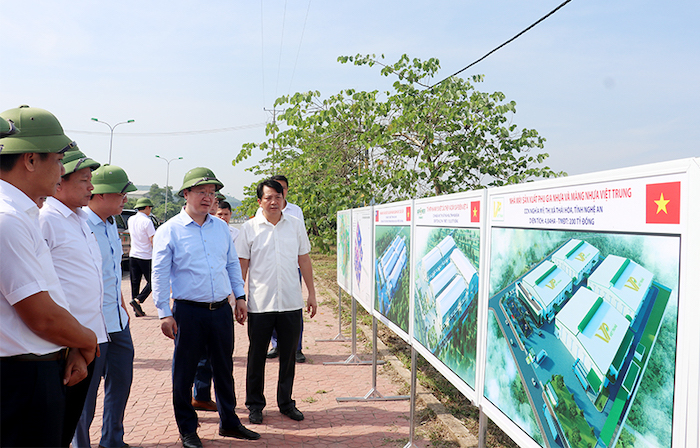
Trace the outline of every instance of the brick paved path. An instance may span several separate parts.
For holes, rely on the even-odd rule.
[[[319,312],[313,320],[306,319],[303,340],[303,350],[307,357],[306,364],[298,364],[293,396],[299,409],[305,414],[305,421],[295,422],[280,414],[275,403],[278,361],[268,359],[265,393],[269,404],[264,411],[264,423],[260,425],[249,424],[245,407],[245,373],[247,346],[246,326],[235,325],[234,371],[235,389],[238,401],[237,412],[244,425],[262,434],[261,440],[251,442],[225,438],[218,436],[218,413],[198,411],[200,425],[199,434],[205,447],[243,446],[291,447],[402,447],[408,442],[409,426],[409,401],[365,402],[337,402],[335,398],[364,396],[371,388],[371,366],[323,366],[324,361],[344,361],[350,354],[350,343],[316,342],[318,338],[333,338],[337,333],[337,297],[322,297],[319,290],[318,301],[328,300],[336,305],[319,307]],[[181,447],[172,407],[171,380],[172,341],[162,335],[151,296],[143,306],[147,316],[135,319],[130,306],[131,330],[135,346],[134,379],[125,417],[125,442],[132,446],[155,447]],[[98,445],[102,418],[102,386],[99,392],[96,414],[90,431],[93,447]],[[398,387],[379,368],[377,388],[383,395],[398,395]],[[123,297],[131,297],[127,274],[122,281]],[[361,349],[357,347],[363,359],[371,360],[371,351]],[[428,444],[419,440],[421,447]]]

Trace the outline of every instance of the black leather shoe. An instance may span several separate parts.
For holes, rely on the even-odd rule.
[[[231,437],[239,439],[252,440],[256,440],[260,438],[260,434],[257,433],[246,428],[242,425],[237,426],[239,427],[233,429],[229,429],[219,428],[219,435],[226,437]]]
[[[129,303],[133,307],[134,311],[136,317],[142,317],[146,315],[138,301],[134,299]]]
[[[261,424],[263,421],[263,416],[262,411],[258,410],[251,410],[249,414],[249,420],[251,424]]]
[[[287,410],[280,410],[281,413],[286,416],[293,420],[297,421],[301,421],[304,420],[304,416],[302,412],[297,409],[296,407],[292,407],[291,409]]]
[[[301,350],[298,350],[295,355],[296,364],[297,363],[302,363],[306,362],[306,358],[304,354],[303,354]]]
[[[268,359],[277,358],[279,355],[278,349],[277,347],[273,347],[267,354],[266,356]]]
[[[196,432],[188,434],[181,434],[181,441],[182,439],[183,448],[203,448],[202,443]]]

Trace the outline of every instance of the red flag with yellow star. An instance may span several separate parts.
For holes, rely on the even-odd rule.
[[[646,189],[646,223],[657,224],[680,224],[680,182],[668,182],[670,183],[647,184]]]
[[[472,223],[476,223],[480,222],[480,202],[478,201],[473,201],[475,202],[471,202],[470,211],[471,209],[471,221]]]

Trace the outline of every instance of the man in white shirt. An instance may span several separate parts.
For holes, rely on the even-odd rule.
[[[246,406],[249,410],[249,421],[254,424],[261,424],[263,419],[262,411],[266,404],[264,393],[264,373],[267,349],[273,329],[279,334],[278,345],[280,365],[277,392],[277,403],[281,413],[296,421],[304,420],[304,416],[296,407],[292,395],[295,370],[295,351],[300,336],[303,302],[301,286],[298,277],[299,268],[308,290],[307,310],[313,318],[317,309],[311,262],[309,255],[310,245],[306,231],[301,221],[295,218],[286,216],[281,210],[284,203],[282,186],[276,181],[268,179],[258,184],[257,195],[262,212],[246,222],[242,227],[236,243],[244,280],[248,276],[249,293],[248,300],[248,334],[250,342],[247,361],[246,390]]]
[[[61,446],[65,411],[65,387],[77,384],[87,376],[87,365],[93,361],[97,351],[97,339],[94,332],[83,326],[72,316],[46,244],[39,229],[39,208],[42,198],[53,195],[63,173],[62,154],[76,145],[64,133],[60,124],[53,114],[42,109],[21,106],[0,114],[7,123],[12,122],[20,132],[0,140],[0,362],[0,446]],[[67,355],[65,347],[73,347]]]
[[[229,231],[233,240],[235,244],[235,242],[239,233],[239,229],[238,229],[229,223],[232,215],[231,205],[227,201],[223,200],[219,201],[215,216],[223,220],[229,227]]]
[[[289,182],[285,175],[273,175],[270,179],[279,182],[283,189],[284,204],[281,211],[288,216],[298,217],[305,226],[303,213],[300,207],[287,201],[288,188]],[[306,358],[302,351],[303,327],[303,320],[302,318],[301,327],[301,331],[298,345],[295,357],[297,363],[304,363]],[[267,358],[275,358],[278,356],[277,341],[277,336],[276,331],[273,331],[271,341],[272,349],[267,354]],[[262,213],[262,209],[260,207],[255,215]],[[301,282],[301,272],[299,278]]]
[[[49,247],[54,265],[63,290],[71,308],[72,315],[83,325],[89,328],[96,334],[98,345],[107,341],[106,325],[102,313],[102,285],[101,254],[95,237],[87,224],[87,214],[80,208],[88,204],[93,188],[91,183],[92,171],[101,165],[86,156],[77,148],[67,152],[62,160],[66,172],[62,177],[54,197],[48,197],[40,212],[39,220],[42,234]],[[88,365],[88,375],[86,379],[66,390],[66,417],[64,427],[62,446],[68,446],[72,439],[82,411],[93,374],[95,365],[95,360]]]
[[[128,227],[131,240],[129,258],[129,267],[131,284],[132,300],[130,303],[134,311],[136,317],[141,317],[146,315],[141,306],[141,305],[151,293],[151,276],[153,241],[153,237],[155,233],[155,227],[150,217],[152,211],[153,205],[152,201],[148,198],[141,198],[137,200],[135,207],[138,212],[129,218],[128,223]],[[146,279],[146,284],[141,291],[140,286],[142,276]]]

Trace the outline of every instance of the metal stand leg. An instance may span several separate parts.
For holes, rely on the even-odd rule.
[[[411,384],[410,407],[410,417],[409,421],[410,426],[409,431],[409,439],[408,443],[403,448],[409,448],[418,446],[414,444],[415,428],[415,419],[414,421],[415,413],[416,391],[416,353],[414,347],[411,347]]]
[[[486,448],[486,443],[488,424],[488,417],[483,413],[483,409],[480,405],[479,410],[479,423],[478,444],[479,448]]]
[[[356,316],[357,308],[356,301],[353,297],[352,302],[352,319],[351,330],[352,334],[351,343],[352,351],[350,356],[344,361],[340,362],[324,362],[323,365],[370,365],[373,363],[370,361],[362,361],[356,353],[356,342],[357,338],[356,327],[357,323],[356,320]]]
[[[406,400],[411,397],[405,395],[401,396],[384,396],[376,389],[377,369],[377,322],[376,317],[373,316],[373,345],[372,378],[372,387],[364,397],[346,397],[336,398],[337,402],[354,401],[389,401]]]
[[[338,334],[334,337],[330,339],[316,339],[316,342],[346,342],[351,340],[345,337],[342,332],[342,290],[340,286],[338,288],[338,299],[339,297],[338,304]]]

